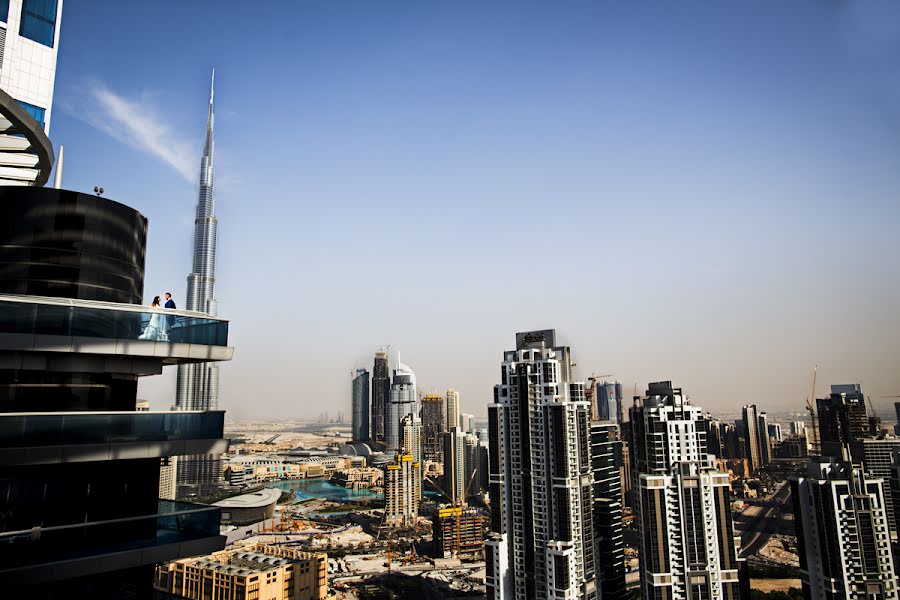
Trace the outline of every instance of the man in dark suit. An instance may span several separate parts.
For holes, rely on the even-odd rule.
[[[176,305],[172,298],[171,292],[166,292],[165,295],[166,301],[164,307],[167,309],[177,309]],[[166,334],[168,335],[175,321],[175,315],[167,315],[166,317],[167,329]]]

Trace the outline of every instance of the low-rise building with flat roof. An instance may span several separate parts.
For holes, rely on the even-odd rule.
[[[218,552],[203,557],[181,560],[157,566],[154,584],[155,589],[175,597],[193,600],[204,600],[218,598],[273,600],[321,600],[327,597],[327,553],[310,553],[290,548],[257,544],[250,546]]]
[[[357,490],[368,490],[381,485],[383,478],[383,473],[382,469],[366,467],[360,468],[352,468],[342,469],[335,471],[330,480],[331,483],[342,486],[346,489]]]

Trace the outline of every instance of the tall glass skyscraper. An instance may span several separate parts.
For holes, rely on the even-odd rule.
[[[749,459],[751,471],[755,473],[762,465],[762,452],[760,447],[759,414],[756,405],[745,405],[742,410],[742,418],[744,433],[746,457]]]
[[[617,423],[621,423],[623,419],[622,409],[623,395],[623,391],[621,382],[615,381],[603,381],[596,384],[595,401],[597,403],[596,412],[598,420],[605,421],[614,421]]]
[[[217,312],[217,302],[214,295],[217,230],[217,219],[214,213],[214,70],[213,72],[208,111],[208,119],[204,151],[201,160],[198,203],[196,208],[193,265],[192,270],[187,279],[187,295],[185,309],[215,316]],[[217,410],[219,397],[219,372],[217,366],[207,363],[178,366],[175,410]],[[187,456],[178,461],[178,486],[194,486],[202,493],[203,488],[215,484],[221,477],[221,460],[216,456]]]
[[[400,448],[401,438],[401,421],[407,416],[411,415],[418,416],[419,412],[415,374],[410,367],[399,362],[397,367],[394,371],[390,391],[390,398],[385,419],[385,445],[392,450]]]
[[[390,395],[390,377],[388,356],[386,352],[377,352],[375,355],[372,374],[371,401],[371,441],[383,448],[385,437],[385,417]]]
[[[420,413],[423,427],[423,448],[425,460],[443,463],[443,434],[446,428],[445,421],[444,398],[436,394],[429,394],[422,397]]]
[[[367,369],[357,369],[356,375],[352,381],[352,433],[353,441],[365,442],[369,440],[370,434],[370,409],[369,405],[370,401],[369,397],[370,377]]]

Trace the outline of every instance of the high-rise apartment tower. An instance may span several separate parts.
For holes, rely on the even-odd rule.
[[[604,600],[627,600],[631,595],[626,591],[622,504],[622,488],[620,470],[623,466],[622,443],[619,439],[618,426],[613,422],[594,422],[591,426],[591,449],[593,480],[593,513],[596,559],[599,590],[599,597]]]
[[[723,600],[749,600],[749,585],[744,560],[739,558],[731,514],[730,484],[728,475],[714,468],[714,456],[707,453],[701,408],[692,405],[679,389],[667,381],[650,384],[645,397],[636,399],[630,413],[634,447],[634,486],[637,494],[636,519],[640,526],[641,586],[644,600],[686,600],[700,598],[715,598]],[[757,424],[755,414],[751,422]]]
[[[458,426],[443,434],[444,444],[444,487],[450,503],[454,506],[464,506],[466,501],[465,488],[466,484],[465,477],[465,463],[466,457],[464,440],[465,434]]]
[[[493,600],[535,600],[549,598],[589,600],[597,598],[594,550],[592,471],[590,452],[590,403],[586,400],[584,383],[573,381],[570,348],[557,345],[554,329],[516,334],[516,350],[504,351],[500,383],[494,387],[494,403],[489,406],[491,530],[485,545],[487,599]]]
[[[897,600],[898,592],[885,505],[882,479],[867,477],[860,467],[844,460],[830,459],[829,462],[808,463],[806,476],[791,480],[802,587],[807,600],[863,600],[868,599]]]
[[[829,397],[816,400],[816,410],[818,419],[820,446],[821,456],[842,459],[844,446],[871,435],[870,426],[863,393],[859,384],[831,385],[831,393]]]

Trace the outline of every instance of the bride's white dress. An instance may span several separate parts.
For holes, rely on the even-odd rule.
[[[145,340],[159,340],[163,339],[163,331],[161,327],[161,315],[154,313],[151,317],[147,326],[139,337],[138,339]]]

